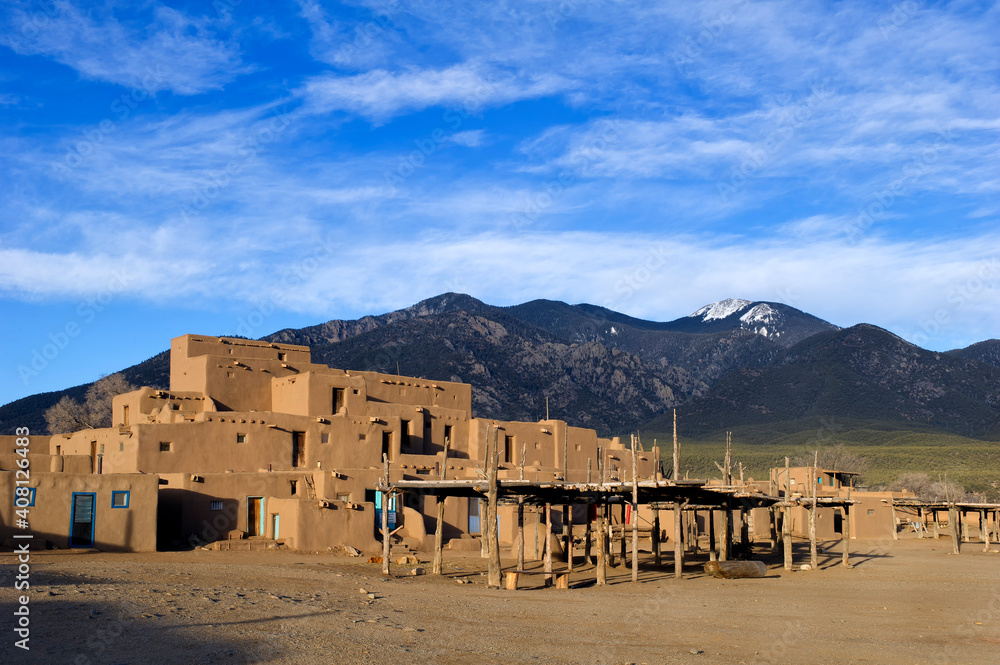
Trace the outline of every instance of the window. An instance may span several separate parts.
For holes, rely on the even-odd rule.
[[[392,461],[391,448],[391,438],[392,432],[387,430],[383,430],[382,435],[382,455],[386,457],[390,461]]]
[[[333,408],[332,413],[335,414],[339,413],[340,409],[345,406],[345,400],[344,389],[340,388],[333,388],[332,403]]]
[[[867,511],[867,515],[871,516],[872,514],[873,516],[875,512],[874,509],[868,509]]]
[[[105,444],[100,444],[100,451],[99,449],[100,454],[104,454],[105,450]]]
[[[36,488],[31,487],[27,488],[28,492],[27,499],[27,503],[22,504],[20,503],[15,503],[16,506],[20,508],[23,507],[31,507],[35,505],[36,492]],[[18,497],[22,499],[26,497],[24,497]]]
[[[401,419],[401,429],[400,427],[401,435],[401,447],[409,449],[411,444],[410,443],[410,433],[409,431],[410,421]]]
[[[214,500],[210,502],[210,511],[223,511],[223,501],[219,500]]]
[[[290,487],[290,494],[294,496],[295,494],[296,496],[297,488],[297,480],[291,480],[289,481]]]
[[[305,452],[306,438],[306,433],[304,432],[292,431],[292,467],[299,467],[305,465],[306,451]]]
[[[123,408],[123,425],[128,427],[129,423],[129,406],[125,405]]]
[[[161,441],[159,445],[160,452],[170,452],[171,450],[171,443],[169,442],[163,442]]]
[[[452,425],[445,425],[444,432],[444,437],[450,444],[452,440]]]
[[[112,491],[112,499],[111,504],[112,508],[128,508],[130,500],[130,491]]]
[[[503,462],[507,463],[511,463],[515,444],[514,441],[514,437],[510,435],[505,435],[504,449],[503,458]]]
[[[351,498],[350,493],[338,493],[335,500],[345,502],[350,502]]]
[[[120,442],[119,445],[119,451],[122,452],[124,451],[124,442]]]
[[[329,433],[324,432],[322,433],[321,434],[321,443],[324,444],[328,444],[329,442]]]
[[[56,455],[61,455],[61,445],[56,445]]]
[[[285,361],[287,358],[287,354],[283,352],[278,352],[278,360],[281,361]]]
[[[178,409],[179,411],[179,404],[175,403],[172,403],[171,406],[171,410],[177,411]]]
[[[247,435],[244,433],[237,433],[236,438],[236,442],[237,444],[241,444],[246,443],[246,439]]]

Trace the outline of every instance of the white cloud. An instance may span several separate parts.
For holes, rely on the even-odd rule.
[[[472,63],[464,63],[441,69],[411,68],[397,73],[380,69],[353,76],[326,74],[309,79],[300,92],[310,110],[319,113],[340,110],[352,112],[380,122],[403,112],[417,111],[434,106],[447,106],[475,112],[485,107],[558,93],[568,87],[567,82],[558,77],[547,74],[533,75],[492,71]]]
[[[220,88],[239,74],[250,70],[241,64],[239,50],[235,45],[217,37],[211,19],[190,17],[176,10],[162,6],[154,9],[152,23],[143,29],[121,22],[111,15],[96,19],[71,4],[59,2],[46,13],[18,8],[7,18],[5,34],[0,42],[20,54],[46,56],[73,68],[88,78],[146,90],[152,93],[166,89],[185,96]]]

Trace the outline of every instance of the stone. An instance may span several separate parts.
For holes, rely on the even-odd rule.
[[[425,574],[425,569],[420,567],[418,567],[411,570],[411,575],[414,576],[420,576]]]

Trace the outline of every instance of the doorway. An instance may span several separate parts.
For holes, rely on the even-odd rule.
[[[247,497],[247,527],[246,529],[248,537],[263,535],[264,525],[263,497]]]
[[[96,493],[72,493],[70,548],[89,548],[94,546],[94,517]]]
[[[272,514],[273,539],[278,540],[280,536],[280,514]]]

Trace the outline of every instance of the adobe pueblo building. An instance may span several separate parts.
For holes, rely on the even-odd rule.
[[[158,499],[141,507],[144,524],[157,524],[157,544],[162,549],[236,538],[278,541],[295,550],[322,550],[344,544],[363,550],[378,550],[382,494],[375,489],[384,474],[383,455],[391,462],[390,481],[438,479],[445,463],[449,479],[481,479],[488,427],[499,429],[501,478],[517,478],[521,472],[532,480],[587,480],[588,459],[595,469],[599,462],[612,478],[632,468],[631,453],[616,439],[600,439],[594,430],[570,427],[564,421],[507,422],[472,417],[470,385],[369,372],[344,371],[312,362],[309,347],[232,338],[186,335],[172,340],[170,352],[170,390],[143,388],[113,399],[113,427],[51,436],[48,452],[53,459],[86,460],[87,471],[105,478],[158,478]],[[436,512],[436,497],[409,494],[388,506],[391,524],[409,548],[427,550],[433,546]],[[479,549],[480,500],[446,501],[444,536],[452,548]],[[509,545],[515,534],[511,512],[501,514],[501,541]],[[654,474],[653,453],[640,453],[639,468],[643,478]],[[99,530],[102,520],[97,514],[93,519]],[[145,540],[137,548],[150,549]]]

